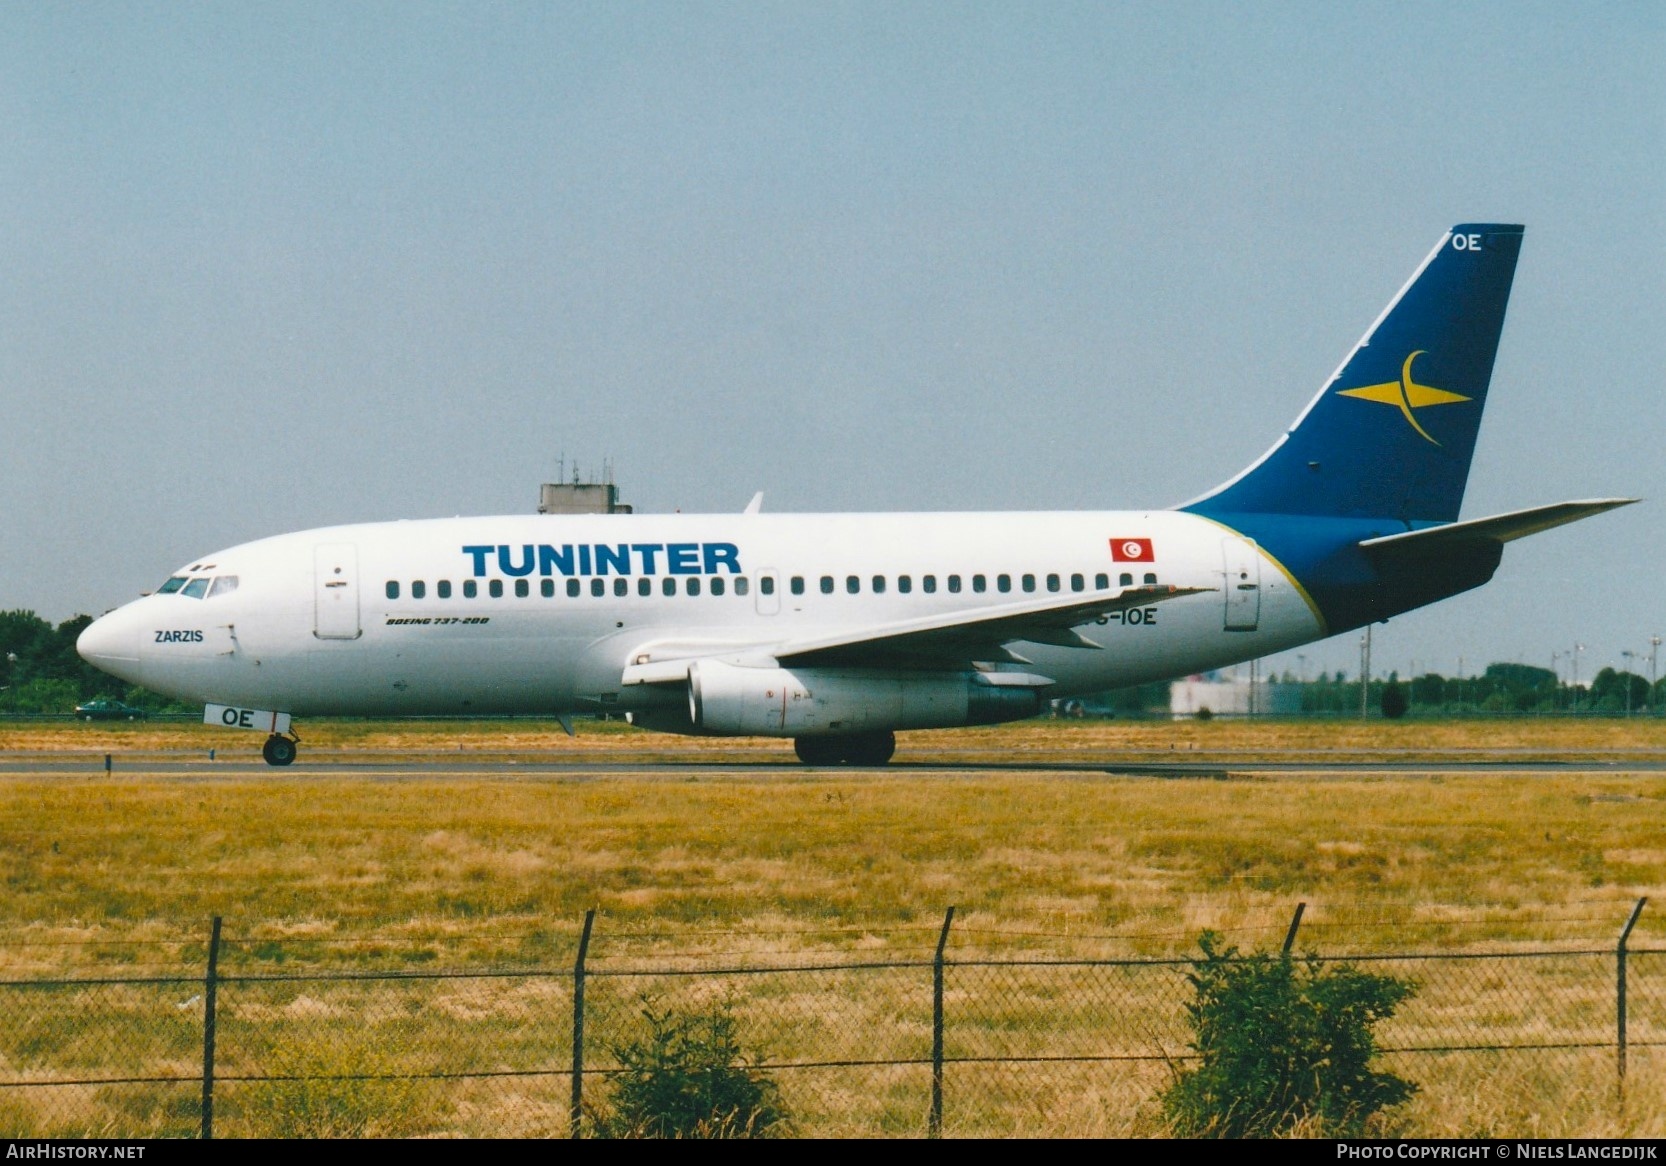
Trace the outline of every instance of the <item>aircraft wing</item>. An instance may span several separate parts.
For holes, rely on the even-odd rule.
[[[1101,647],[1073,630],[1083,624],[1104,620],[1109,615],[1212,590],[1159,585],[1130,587],[1114,593],[1047,598],[840,631],[818,636],[753,645],[743,653],[755,657],[768,656],[784,667],[972,668],[973,664],[994,662],[1029,663],[1006,645],[1021,641],[1096,650]],[[677,682],[686,678],[688,664],[704,655],[729,654],[718,651],[692,652],[665,644],[639,653],[624,671],[624,685]]]

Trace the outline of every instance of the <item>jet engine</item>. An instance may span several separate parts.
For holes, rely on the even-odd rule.
[[[695,662],[689,669],[689,717],[696,730],[724,735],[801,736],[856,733],[871,730],[952,727],[1022,719],[1038,712],[1043,702],[1036,686],[993,683],[982,673],[902,673],[876,670],[761,667],[747,667],[708,659]]]

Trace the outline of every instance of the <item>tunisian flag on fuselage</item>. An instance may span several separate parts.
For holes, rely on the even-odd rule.
[[[1113,538],[1109,540],[1113,562],[1154,562],[1154,552],[1151,538]]]

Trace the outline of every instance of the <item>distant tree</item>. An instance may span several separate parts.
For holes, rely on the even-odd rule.
[[[1589,692],[1589,700],[1592,705],[1605,711],[1638,710],[1647,704],[1649,689],[1648,681],[1642,676],[1605,667],[1593,679]]]
[[[1409,702],[1414,705],[1431,708],[1437,708],[1447,703],[1448,699],[1447,695],[1448,683],[1445,677],[1431,672],[1415,678],[1410,682]]]
[[[1382,716],[1387,719],[1400,719],[1406,715],[1408,704],[1405,690],[1397,680],[1391,678],[1381,690],[1380,705]]]
[[[97,696],[121,697],[129,690],[122,681],[88,665],[76,652],[76,640],[93,618],[80,614],[54,627],[29,610],[0,611],[0,710],[29,713],[69,713],[77,702]]]
[[[12,610],[0,613],[0,685],[8,686],[24,682],[34,675],[37,661],[44,654],[51,639],[53,630],[50,624],[31,611]]]

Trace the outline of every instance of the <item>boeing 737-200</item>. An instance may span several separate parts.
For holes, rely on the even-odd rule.
[[[193,559],[153,593],[100,617],[79,637],[79,653],[105,672],[204,707],[207,722],[266,731],[265,759],[278,766],[296,758],[293,716],[546,714],[623,713],[641,727],[678,733],[791,737],[806,764],[884,764],[895,750],[894,732],[1029,718],[1055,699],[1210,670],[1335,635],[1474,588],[1492,578],[1506,542],[1623,505],[1634,499],[1572,501],[1460,522],[1458,517],[1521,242],[1520,225],[1460,224],[1445,235],[1289,430],[1254,464],[1215,490],[1172,510],[994,513],[547,515],[405,521],[330,527],[262,539]]]

